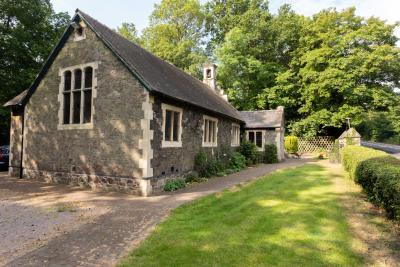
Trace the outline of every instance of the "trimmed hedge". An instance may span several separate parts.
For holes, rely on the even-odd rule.
[[[384,208],[387,212],[390,218],[400,220],[400,161],[384,152],[368,148],[357,146],[346,146],[343,150],[343,164],[345,169],[349,172],[350,176],[356,183],[360,184],[366,193],[370,201]]]

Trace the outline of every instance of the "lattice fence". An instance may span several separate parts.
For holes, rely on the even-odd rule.
[[[335,139],[333,137],[325,136],[315,136],[317,137],[307,138],[299,138],[298,140],[299,148],[299,152],[302,153],[309,153],[323,151],[331,151],[333,148]]]

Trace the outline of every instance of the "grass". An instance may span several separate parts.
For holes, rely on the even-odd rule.
[[[160,224],[152,234],[135,250],[119,263],[119,267],[124,266],[359,266],[363,264],[362,259],[354,250],[354,243],[347,224],[344,212],[339,203],[339,194],[331,182],[332,174],[321,165],[308,165],[276,172],[245,186],[237,186],[228,190],[204,198],[176,209],[167,220]]]

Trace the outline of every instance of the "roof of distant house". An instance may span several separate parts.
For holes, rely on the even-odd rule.
[[[246,124],[246,128],[276,128],[283,127],[284,123],[284,112],[283,108],[279,108],[275,110],[248,111],[241,111],[240,113],[242,117]]]
[[[238,111],[207,85],[196,78],[179,69],[173,65],[163,60],[123,37],[117,33],[80,10],[77,10],[73,20],[78,21],[81,19],[88,25],[105,44],[122,62],[139,81],[151,92],[157,93],[177,100],[182,101],[213,112],[233,118],[240,121],[243,121]],[[6,106],[21,105],[25,105],[29,98],[34,92],[58,53],[61,49],[68,37],[73,31],[71,24],[64,34],[59,43],[53,51],[34,83],[25,94],[19,99],[15,98],[7,103]]]
[[[349,128],[349,129],[345,131],[340,135],[339,139],[350,138],[360,138],[361,136],[356,130],[355,128]]]

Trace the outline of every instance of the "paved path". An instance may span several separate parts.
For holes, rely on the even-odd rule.
[[[214,178],[207,182],[191,186],[178,192],[145,198],[116,194],[96,193],[88,191],[79,191],[81,200],[86,201],[95,206],[102,207],[110,207],[109,211],[99,216],[95,219],[50,240],[44,245],[14,259],[4,266],[55,266],[59,267],[70,266],[111,266],[131,249],[136,246],[150,233],[154,226],[167,216],[171,210],[183,204],[203,196],[223,190],[239,183],[249,181],[278,169],[303,165],[311,160],[288,159],[284,163],[259,166],[247,169],[241,172],[224,177]],[[21,183],[21,187],[27,187],[32,188],[32,181]],[[0,183],[0,190],[8,184]],[[53,192],[48,192],[53,196],[62,197]],[[12,182],[12,178],[6,178],[7,181]],[[18,192],[25,192],[20,187]],[[88,195],[82,198],[82,194]],[[69,193],[65,191],[64,195]]]
[[[400,147],[399,145],[395,145],[382,143],[367,141],[362,140],[361,143],[362,146],[373,148],[379,150],[381,150],[390,154],[395,157],[400,159]]]

